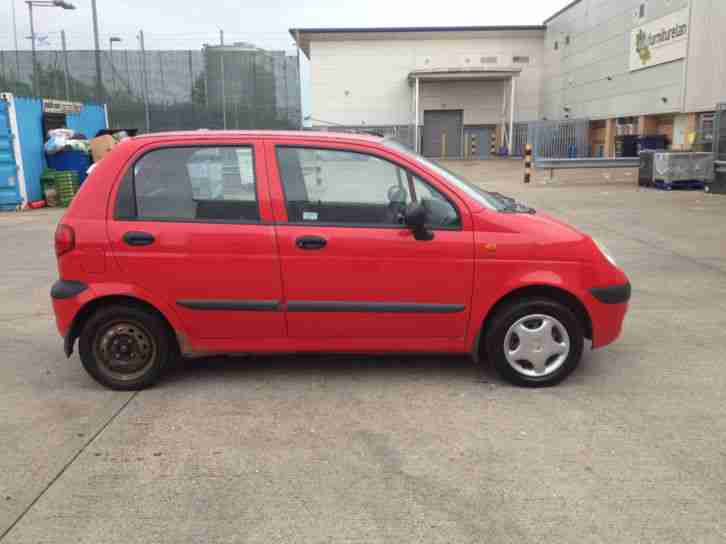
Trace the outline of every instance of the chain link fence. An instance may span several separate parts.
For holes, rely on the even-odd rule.
[[[95,51],[86,50],[46,50],[38,51],[35,76],[37,88],[34,93],[32,52],[28,51],[0,51],[0,92],[10,92],[18,96],[31,96],[78,102],[98,102],[107,104],[110,125],[115,128],[138,128],[141,132],[174,130],[211,129],[298,129],[302,125],[299,72],[296,56],[284,51],[265,51],[246,44],[225,46],[206,46],[201,50],[120,50],[100,52],[102,89],[96,89]]]

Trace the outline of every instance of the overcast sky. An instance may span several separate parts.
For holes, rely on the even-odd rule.
[[[150,49],[199,49],[204,42],[218,42],[220,28],[224,29],[226,42],[247,41],[266,48],[292,49],[292,41],[287,32],[290,27],[321,27],[507,25],[539,24],[566,4],[568,0],[450,0],[435,2],[398,0],[97,0],[102,48],[107,48],[109,36],[119,36],[125,41],[114,48],[138,48],[136,36],[141,27],[147,35],[146,46]],[[87,49],[93,46],[91,0],[70,0],[78,8],[74,11],[66,11],[56,8],[35,8],[36,33],[49,39],[40,48],[60,48],[60,30],[67,31],[69,49]],[[28,11],[24,0],[0,0],[0,49],[14,49],[12,8],[15,4],[19,46],[22,50],[30,48]]]

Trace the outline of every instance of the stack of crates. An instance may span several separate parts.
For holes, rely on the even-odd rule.
[[[44,173],[41,179],[43,185],[52,183],[55,187],[57,192],[59,205],[63,207],[69,206],[72,200],[78,191],[80,186],[79,179],[77,172],[71,171],[59,171],[47,169]]]
[[[69,206],[72,200],[78,191],[80,185],[78,175],[76,172],[70,171],[56,171],[55,176],[56,186],[58,193],[59,204],[63,207]]]

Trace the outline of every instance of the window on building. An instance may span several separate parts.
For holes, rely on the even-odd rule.
[[[495,56],[484,56],[480,58],[481,65],[482,64],[497,64],[498,60],[499,59]]]
[[[513,63],[518,64],[529,64],[531,60],[529,56],[514,56],[513,59]]]
[[[336,224],[352,226],[391,226],[402,225],[405,209],[412,201],[422,202],[430,212],[430,226],[458,228],[461,223],[457,210],[440,192],[425,182],[409,174],[407,170],[386,160],[367,154],[346,151],[282,146],[277,149],[278,166],[285,195],[289,221],[293,223],[318,224]]]
[[[139,219],[153,220],[256,222],[260,219],[256,193],[253,153],[252,147],[181,147],[155,150],[145,155],[134,165],[133,178],[136,200],[136,214]]]
[[[646,15],[646,5],[645,3],[641,3],[639,7],[639,16],[640,18],[644,18]]]

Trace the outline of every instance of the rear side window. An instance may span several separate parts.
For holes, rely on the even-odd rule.
[[[136,219],[145,220],[217,222],[258,222],[260,218],[256,192],[253,147],[180,147],[159,149],[146,154],[136,162],[133,168],[133,192],[135,196]],[[122,197],[125,193],[122,187],[116,209],[123,202]]]

